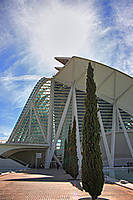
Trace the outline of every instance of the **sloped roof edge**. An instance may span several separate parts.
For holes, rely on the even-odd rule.
[[[71,58],[69,57],[55,57],[56,60],[65,65]]]
[[[97,87],[97,95],[110,103],[113,103],[116,99],[117,101],[117,105],[119,105],[119,108],[123,108],[124,110],[132,115],[133,115],[133,105],[132,101],[133,95],[133,77],[130,76],[114,68],[110,67],[106,65],[89,59],[83,58],[77,56],[73,56],[62,68],[59,72],[56,73],[53,77],[55,80],[63,83],[69,86],[71,85],[74,80],[76,84],[77,85],[75,85],[77,89],[85,91],[86,86],[85,81],[85,79],[87,71],[87,63],[91,62],[95,70],[95,79]],[[115,85],[115,77],[117,77],[117,85]],[[114,85],[115,87],[117,89],[114,89]]]

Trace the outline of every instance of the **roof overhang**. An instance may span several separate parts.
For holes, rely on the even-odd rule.
[[[94,78],[96,85],[97,90],[96,91],[97,96],[108,102],[112,104],[115,102],[117,103],[117,106],[132,115],[133,115],[133,78],[115,69],[100,63],[87,59],[74,56],[66,62],[66,63],[58,73],[53,77],[55,80],[60,82],[66,85],[71,86],[74,80],[75,82],[76,89],[83,91],[86,91],[86,80],[88,63],[91,62],[92,66],[94,70]]]
[[[71,58],[69,57],[55,57],[56,60],[65,65]]]

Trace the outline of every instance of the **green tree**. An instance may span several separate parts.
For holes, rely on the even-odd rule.
[[[65,139],[64,146],[64,155],[63,164],[63,168],[66,172],[67,164],[67,149],[68,151],[67,147],[68,143],[67,145],[67,139]]]
[[[70,145],[71,131],[71,126],[69,126],[68,135],[68,140],[66,150],[66,170],[65,168],[66,173],[70,173],[70,151],[69,153]]]
[[[77,152],[76,137],[76,121],[74,116],[72,131],[71,132],[70,142],[69,151],[69,159],[70,157],[69,164],[69,173],[75,180],[78,174],[78,161]]]
[[[97,107],[97,98],[95,92],[96,94],[96,86],[93,77],[94,76],[93,69],[91,65],[91,63],[89,63],[87,73],[86,88],[85,109],[85,113],[83,122],[82,139],[82,182],[84,190],[90,194],[93,200],[97,199],[97,197],[101,194],[103,187],[104,182],[103,167],[101,152],[100,147],[100,128],[99,121],[97,115],[98,110]]]

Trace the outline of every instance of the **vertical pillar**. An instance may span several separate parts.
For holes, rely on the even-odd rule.
[[[110,168],[111,166],[111,156],[107,141],[104,128],[101,116],[100,111],[99,109],[98,114],[98,116],[101,129],[102,139],[103,137],[103,142],[105,149],[106,154],[108,163]]]
[[[42,134],[45,142],[46,142],[46,137],[42,127],[41,123],[39,119],[39,117],[35,108],[33,104],[32,103],[32,107],[36,117],[38,123]]]
[[[51,79],[51,83],[50,94],[49,107],[48,122],[47,137],[47,141],[50,146],[51,146],[51,141],[53,126],[53,109],[54,95],[54,81],[55,80]]]
[[[72,116],[73,119],[75,115],[76,123],[76,136],[77,150],[78,161],[79,169],[79,173],[81,170],[81,163],[82,159],[81,150],[80,137],[79,132],[78,117],[77,109],[76,94],[75,84],[74,82],[73,94],[72,109],[73,118]]]
[[[128,135],[123,121],[120,113],[119,109],[117,109],[118,114],[121,125],[123,129],[125,138],[128,146],[129,148],[129,150],[131,154],[131,155],[133,159],[133,149]]]
[[[117,113],[116,108],[116,104],[114,101],[113,107],[112,122],[112,126],[111,141],[111,167],[114,167],[114,163],[115,151],[115,139],[116,125],[116,115]]]
[[[50,164],[52,160],[52,156],[53,157],[56,145],[57,142],[61,132],[62,128],[67,112],[70,102],[73,90],[73,85],[72,85],[67,99],[62,115],[60,121],[56,134],[55,133],[55,138],[53,143],[52,144],[51,150],[50,151],[49,156],[46,157],[45,162],[45,168],[49,168]]]
[[[50,94],[49,106],[48,121],[47,136],[47,142],[49,145],[48,149],[47,150],[45,157],[45,166],[47,166],[47,163],[46,163],[49,157],[50,152],[52,144],[52,140],[53,124],[53,111],[54,95],[54,79],[51,79],[51,83]]]
[[[112,126],[111,139],[111,167],[114,167],[114,163],[115,153],[115,139],[116,125],[116,112],[117,114],[116,109],[116,100],[115,102],[116,96],[116,73],[114,70],[114,80],[113,84],[114,82],[113,89],[113,94],[114,98],[113,107],[112,122]]]

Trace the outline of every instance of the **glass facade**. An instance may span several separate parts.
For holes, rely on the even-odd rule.
[[[53,139],[54,137],[60,122],[63,111],[65,106],[70,89],[70,87],[68,87],[60,83],[55,81],[54,84],[54,98],[53,115]],[[72,100],[69,105],[69,107],[65,118],[61,132],[56,145],[55,153],[57,157],[61,160],[63,159],[64,143],[66,136],[67,138],[69,126],[71,126],[72,114]]]
[[[49,113],[51,93],[51,79],[42,78],[36,85],[33,90],[19,118],[9,139],[9,143],[15,143],[38,144],[43,144],[47,143],[48,125],[50,123],[52,124],[51,141],[53,144],[55,137],[62,115],[70,90],[71,88],[59,82],[54,81],[52,100],[53,106],[51,116],[52,121],[49,121]],[[72,126],[72,117],[73,113],[72,105],[72,96],[67,112],[59,137],[56,144],[55,150],[55,154],[61,161],[63,160],[64,144],[65,138],[67,137],[68,133],[69,126]],[[98,104],[101,115],[104,128],[105,132],[112,132],[112,124],[113,106],[107,102],[102,99],[98,98]],[[82,139],[82,126],[85,109],[84,104],[85,92],[76,90],[76,96],[78,124],[79,128],[80,142]],[[120,109],[120,112],[125,126],[127,130],[133,130],[133,117],[127,113]],[[119,126],[120,130],[122,128],[118,119]]]
[[[38,144],[42,144],[46,142],[47,131],[48,119],[49,107],[50,95],[50,91],[51,81],[44,78],[42,78],[36,85],[33,90],[21,114],[15,126],[11,136],[9,139],[10,143],[19,143]]]

